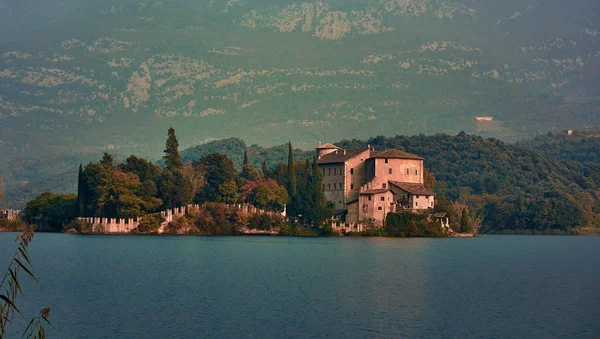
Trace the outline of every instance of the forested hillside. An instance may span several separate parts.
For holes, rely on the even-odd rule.
[[[517,145],[531,148],[541,153],[555,158],[562,161],[567,161],[569,160],[576,161],[586,166],[600,163],[600,127],[590,127],[586,128],[573,130],[570,135],[568,131],[556,132],[550,132],[546,134],[538,136],[533,139],[519,142]]]
[[[565,230],[575,227],[586,226],[600,221],[598,215],[600,211],[600,183],[597,173],[586,170],[584,166],[576,162],[563,163],[555,159],[525,148],[510,145],[496,139],[488,139],[461,133],[455,137],[449,135],[378,137],[363,141],[358,140],[342,141],[336,145],[343,147],[352,148],[366,147],[368,143],[380,149],[389,148],[398,148],[425,157],[425,164],[435,175],[437,180],[436,191],[439,195],[469,204],[488,213],[484,226],[488,229],[515,231],[535,230],[546,232]]]
[[[600,22],[598,18],[600,3],[596,0],[329,0],[307,1],[275,0],[46,0],[2,0],[0,4],[0,156],[4,159],[105,148],[123,154],[151,157],[162,144],[164,125],[176,128],[185,148],[202,142],[237,136],[251,144],[272,145],[290,141],[304,150],[323,139],[364,138],[374,135],[457,133],[461,131],[513,141],[548,131],[600,123]],[[476,121],[477,116],[492,116],[492,121]]]

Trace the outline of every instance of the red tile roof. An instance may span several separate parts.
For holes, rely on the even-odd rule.
[[[338,150],[340,151],[333,152],[329,154],[322,156],[318,161],[319,165],[320,164],[342,163],[354,157],[367,150]]]
[[[395,149],[391,149],[391,150],[371,152],[371,158],[389,158],[408,159],[423,160],[423,158],[419,156],[409,153]]]
[[[432,190],[425,188],[423,184],[413,183],[404,183],[396,181],[389,181],[389,183],[397,187],[414,195],[435,195]]]
[[[326,143],[324,144],[320,145],[315,149],[340,149],[340,148],[330,143]]]

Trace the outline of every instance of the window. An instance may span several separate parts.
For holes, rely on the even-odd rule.
[[[414,196],[417,198],[415,199],[419,199],[420,196],[418,195]]]
[[[328,171],[328,176],[331,175],[331,168],[329,168]]]
[[[382,207],[380,206],[379,205],[378,210],[382,210]]]
[[[407,176],[408,174],[409,176],[409,169],[408,168],[405,170]]]
[[[333,184],[334,190],[336,189],[336,183]]]
[[[328,190],[331,190],[331,184],[328,184]]]
[[[325,184],[323,184],[323,190],[327,189],[325,188]]]
[[[385,197],[382,196],[380,199],[381,201],[385,201]]]
[[[368,200],[371,201],[371,196],[368,196]]]
[[[418,202],[416,202],[416,206],[418,206]]]
[[[389,168],[388,170],[388,174],[392,174],[392,168]]]
[[[354,189],[354,184],[351,184],[351,189]]]
[[[386,157],[384,161],[387,165],[388,162],[388,160]]]
[[[333,170],[333,175],[337,175],[336,174],[337,169],[335,167]]]
[[[353,169],[350,169],[350,174],[353,174]]]
[[[387,183],[383,183],[382,185],[382,189],[383,187],[385,189],[387,185],[385,184]]]
[[[339,183],[339,187],[341,191],[343,188],[343,184],[341,183]]]
[[[418,175],[418,170],[415,170],[415,175]]]

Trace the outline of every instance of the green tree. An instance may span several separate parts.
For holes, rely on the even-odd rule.
[[[78,173],[77,194],[77,215],[79,216],[83,216],[84,214],[84,203],[86,199],[85,194],[85,192],[83,188],[84,183],[83,182],[84,178],[83,177],[83,168],[81,164],[79,166]]]
[[[266,160],[263,160],[262,165],[262,174],[264,178],[265,176],[265,178],[269,176],[267,165],[267,164]]]
[[[460,229],[462,233],[467,233],[470,231],[469,226],[469,217],[468,213],[467,208],[463,208],[460,221]]]
[[[234,180],[229,181],[219,185],[219,194],[217,197],[217,202],[222,202],[228,204],[233,204],[237,202],[239,197],[238,187]]]
[[[192,184],[186,176],[180,171],[165,170],[160,177],[158,187],[158,196],[163,202],[162,208],[172,208],[187,205],[194,199],[194,190]]]
[[[62,231],[62,225],[76,218],[77,216],[77,196],[73,194],[54,194],[46,191],[27,203],[23,213],[27,222],[31,224],[46,225],[55,231]]]
[[[290,141],[288,144],[288,155],[286,188],[290,199],[290,202],[287,209],[289,215],[294,216],[299,215],[296,207],[297,193],[296,169],[293,155],[293,151],[292,146]]]
[[[213,153],[202,158],[194,164],[195,167],[199,167],[204,173],[204,181],[205,183],[198,197],[198,202],[216,202],[218,197],[221,195],[220,188],[224,183],[236,180],[236,171],[233,161],[225,155],[217,153]]]
[[[161,174],[161,168],[155,164],[145,159],[141,158],[131,155],[126,159],[125,163],[123,163],[118,166],[120,170],[124,172],[128,172],[136,174],[141,182],[149,180],[156,181]]]
[[[168,137],[166,143],[164,152],[165,154],[163,158],[165,159],[166,168],[170,170],[176,170],[180,169],[183,165],[182,161],[181,161],[178,149],[179,144],[175,134],[175,130],[173,128],[169,128],[168,133]]]

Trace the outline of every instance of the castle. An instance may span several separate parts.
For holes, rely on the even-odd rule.
[[[423,174],[424,170],[423,159],[419,156],[395,149],[382,151],[374,151],[370,146],[365,149],[345,150],[329,143],[320,145],[316,148],[319,166],[323,173],[322,183],[326,199],[334,204],[334,219],[344,221],[351,224],[359,223],[365,220],[374,220],[377,225],[382,225],[387,213],[403,211],[421,212],[434,209],[434,193],[424,186]]]
[[[21,212],[21,210],[14,210],[11,209],[7,210],[0,210],[0,220],[15,220],[19,219]]]

